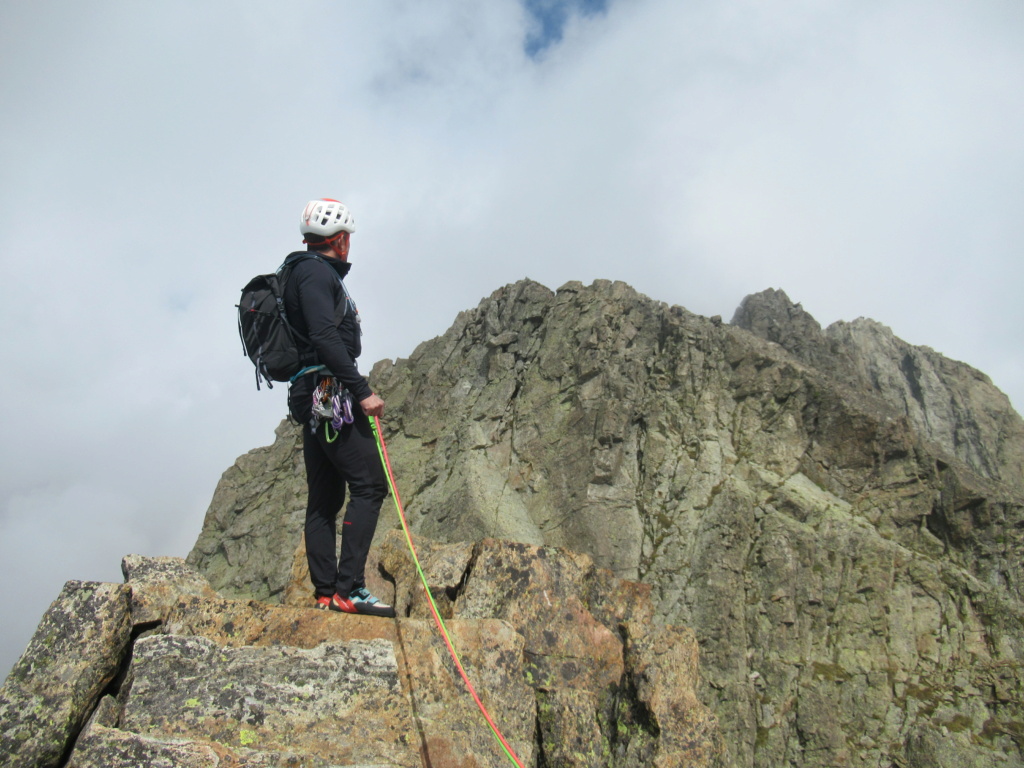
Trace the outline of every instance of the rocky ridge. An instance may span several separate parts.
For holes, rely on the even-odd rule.
[[[909,421],[916,433],[962,461],[983,477],[1002,481],[1021,489],[1024,482],[1024,434],[1020,419],[1007,400],[985,374],[965,364],[950,360],[929,348],[913,346],[895,336],[889,328],[870,319],[860,318],[852,322],[836,322],[824,330],[800,305],[792,303],[783,291],[770,289],[745,298],[731,322],[783,347],[808,366],[828,373],[832,380],[849,391],[874,393]]]
[[[0,691],[0,764],[26,768],[66,766],[70,768],[341,768],[468,768],[501,764],[506,759],[466,690],[434,625],[403,537],[394,532],[374,551],[374,589],[394,600],[401,617],[395,621],[312,610],[305,581],[303,607],[224,598],[182,559],[129,556],[122,563],[126,584],[69,583],[47,613],[27,650]],[[459,655],[483,701],[524,766],[720,766],[724,750],[715,720],[697,698],[697,646],[691,630],[653,625],[649,588],[596,569],[588,557],[561,550],[488,540],[473,544],[442,545],[420,540],[422,565]]]
[[[977,370],[901,341],[882,325],[861,319],[825,329],[778,290],[747,297],[731,325],[642,297],[623,283],[568,284],[554,292],[529,280],[503,287],[405,360],[379,362],[370,379],[389,404],[384,431],[415,532],[443,542],[478,541],[488,537],[584,552],[619,577],[639,580],[653,590],[655,624],[692,626],[701,649],[700,700],[719,717],[730,766],[1003,766],[1024,764],[1024,501],[1024,426],[1003,395]],[[223,476],[191,560],[221,592],[279,601],[294,593],[291,549],[304,501],[296,430],[283,423],[274,445],[245,456]]]

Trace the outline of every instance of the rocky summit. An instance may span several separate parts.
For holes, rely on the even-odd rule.
[[[1024,765],[1024,423],[985,375],[863,319],[824,328],[780,290],[747,296],[729,324],[651,300],[621,282],[569,283],[556,291],[527,280],[500,289],[406,359],[378,362],[369,378],[388,405],[383,433],[430,589],[474,678],[525,766],[644,766],[984,768]],[[463,689],[429,619],[403,534],[382,522],[372,553],[373,588],[398,607],[398,621],[313,612],[301,541],[304,481],[298,428],[283,421],[273,445],[249,452],[223,475],[188,563],[127,559],[125,585],[68,585],[0,693],[0,754],[33,755],[16,765],[499,765],[504,758]]]

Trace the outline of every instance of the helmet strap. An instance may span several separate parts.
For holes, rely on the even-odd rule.
[[[313,242],[306,238],[303,239],[302,243],[319,248],[326,246],[330,247],[332,251],[339,252],[338,244],[345,236],[351,234],[344,230],[342,230],[336,234],[321,241]],[[344,252],[347,253],[347,247]]]
[[[334,236],[326,239],[325,243],[329,245],[334,253],[343,260],[347,259],[348,249],[348,232],[343,230]]]

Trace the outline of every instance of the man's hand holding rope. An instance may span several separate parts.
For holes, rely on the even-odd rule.
[[[365,415],[371,418],[377,417],[378,418],[382,417],[384,412],[384,401],[375,394],[372,394],[360,402],[360,406]]]

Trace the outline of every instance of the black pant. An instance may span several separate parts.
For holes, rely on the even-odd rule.
[[[376,527],[382,502],[387,493],[387,483],[369,421],[356,407],[355,422],[337,431],[322,423],[314,435],[307,423],[303,429],[303,445],[308,491],[305,527],[305,543],[310,576],[317,595],[331,596],[336,592],[345,599],[353,589],[365,586],[364,571],[368,553]],[[336,561],[336,531],[337,519],[345,498],[346,486],[350,497],[343,522],[341,553]],[[326,437],[336,435],[332,443]]]

